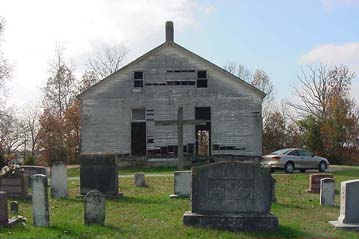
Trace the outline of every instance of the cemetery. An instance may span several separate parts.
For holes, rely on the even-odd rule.
[[[258,168],[258,165],[232,161],[191,168],[192,170],[168,173],[152,171],[148,173],[123,173],[120,169],[117,188],[121,188],[122,196],[114,197],[92,188],[83,196],[79,197],[81,189],[79,174],[68,177],[61,167],[55,166],[59,171],[53,176],[62,175],[67,178],[67,193],[60,197],[52,193],[65,187],[61,184],[51,185],[51,176],[36,174],[32,176],[32,200],[17,199],[15,203],[12,197],[7,197],[8,207],[4,206],[3,199],[0,209],[0,219],[4,219],[6,214],[9,221],[14,214],[26,217],[26,224],[8,225],[3,220],[0,229],[0,238],[148,238],[317,238],[356,238],[358,234],[358,210],[356,202],[358,193],[357,179],[359,167],[349,167],[333,172],[326,178],[321,179],[321,188],[319,193],[307,192],[308,185],[311,181],[312,173],[296,174],[275,173],[271,176],[268,170]],[[187,172],[192,172],[192,178],[188,181]],[[271,202],[274,192],[277,202]],[[353,230],[344,230],[345,225]],[[277,181],[274,188],[272,178]],[[168,195],[177,194],[174,198]],[[188,191],[192,194],[188,198]]]

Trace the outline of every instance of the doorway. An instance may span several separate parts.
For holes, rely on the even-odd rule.
[[[146,122],[132,122],[131,125],[131,152],[132,156],[146,156]]]
[[[196,125],[195,129],[196,145],[196,153],[197,157],[207,157],[211,155],[211,121],[210,123],[211,118],[211,114],[210,107],[196,107],[195,110],[195,120],[205,120],[210,121],[205,125]]]

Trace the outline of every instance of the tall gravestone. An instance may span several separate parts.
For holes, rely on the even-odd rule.
[[[105,219],[106,210],[105,203],[105,197],[101,192],[97,190],[94,190],[89,192],[85,195],[84,216],[84,220],[85,224],[95,224],[104,225]]]
[[[67,175],[67,169],[65,164],[61,161],[55,161],[57,162],[53,162],[51,170],[51,197],[55,199],[64,198],[68,197],[68,188],[67,184],[68,180]]]
[[[170,197],[171,198],[186,197],[190,197],[191,189],[191,177],[192,179],[191,171],[176,171],[174,174],[174,194],[171,194]]]
[[[35,227],[45,227],[49,226],[49,210],[48,203],[47,176],[40,174],[36,174],[32,176],[32,198],[33,218],[33,222]]]
[[[0,227],[1,225],[5,226],[8,225],[9,218],[8,217],[8,210],[7,193],[4,191],[0,191]]]
[[[332,206],[335,205],[335,180],[331,178],[322,178],[320,182],[320,205],[328,206]]]
[[[192,211],[183,213],[183,225],[192,226],[206,227],[218,229],[225,229],[233,231],[274,231],[278,226],[278,220],[276,216],[270,213],[272,201],[272,189],[273,179],[271,175],[270,168],[264,167],[258,164],[232,161],[233,162],[221,162],[192,168]]]
[[[358,201],[359,197],[359,180],[352,180],[341,182],[340,207],[340,214],[337,221],[328,222],[337,228],[348,229],[359,230],[359,205]]]
[[[115,197],[122,196],[122,193],[119,192],[118,171],[116,163],[116,158],[114,154],[110,153],[101,153],[97,154],[80,154],[80,194],[84,195],[93,190],[97,190],[101,192],[108,197]]]

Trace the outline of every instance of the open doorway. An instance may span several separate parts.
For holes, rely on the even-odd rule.
[[[131,133],[131,155],[134,156],[140,156],[138,157],[146,156],[146,128],[145,113],[145,109],[133,109],[132,112]]]
[[[205,125],[196,125],[195,129],[196,143],[196,153],[197,157],[207,157],[211,155],[211,122],[209,122]],[[198,120],[206,120],[210,121],[211,117],[210,107],[196,107],[195,110],[195,119]]]

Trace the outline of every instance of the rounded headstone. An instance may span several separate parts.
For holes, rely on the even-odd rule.
[[[322,178],[320,182],[320,205],[324,205],[331,206],[335,205],[335,180],[332,178]]]
[[[32,196],[33,218],[33,222],[35,227],[45,227],[49,226],[49,210],[48,205],[47,176],[40,174],[36,174],[32,176]]]
[[[105,196],[101,192],[97,190],[94,190],[89,192],[85,195],[84,214],[84,220],[85,224],[95,224],[104,225],[105,219],[106,210],[105,203]]]
[[[18,215],[18,202],[16,201],[12,201],[10,204],[10,210],[12,214]]]
[[[138,172],[140,173],[136,173],[134,176],[135,180],[135,185],[140,187],[144,187],[146,186],[145,179],[145,174],[141,172]]]

